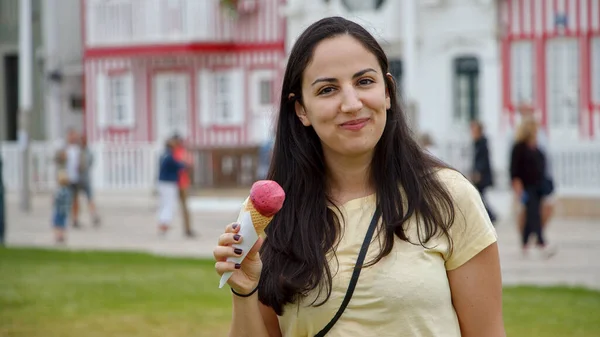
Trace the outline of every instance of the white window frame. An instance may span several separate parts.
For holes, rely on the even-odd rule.
[[[97,82],[97,92],[96,92],[98,124],[100,128],[110,127],[123,128],[131,128],[135,126],[135,108],[134,104],[135,98],[135,94],[133,80],[133,74],[129,71],[120,71],[117,73],[102,73],[98,75]]]
[[[190,96],[191,82],[189,73],[185,72],[162,72],[155,75],[154,81],[155,109],[154,113],[157,121],[157,134],[161,137],[168,137],[173,134],[176,133],[185,138],[189,135],[190,107]],[[182,80],[184,86],[180,88],[176,86]],[[155,87],[160,84],[165,84],[163,88]],[[164,130],[167,130],[165,135]]]
[[[215,110],[214,123],[220,126],[238,126],[242,125],[244,121],[245,109],[247,105],[245,99],[245,91],[244,70],[239,68],[235,68],[214,72]]]
[[[215,119],[217,124],[222,125],[226,125],[230,123],[230,118],[232,114],[232,99],[231,94],[232,90],[232,80],[230,74],[227,72],[219,72],[215,74],[215,108],[216,112]]]
[[[274,98],[274,89],[276,74],[275,70],[254,70],[251,76],[250,85],[251,105],[254,113],[260,113],[272,111],[275,103]],[[269,82],[269,86],[267,96],[268,97],[267,102],[263,102],[262,98],[264,94],[262,84],[265,82]]]
[[[526,105],[530,106],[534,106],[535,98],[535,85],[534,87],[536,73],[535,72],[535,52],[533,41],[517,41],[512,43],[510,53],[511,57],[510,61],[511,67],[510,81],[511,87],[511,101],[514,106]]]
[[[581,112],[582,103],[580,97],[580,84],[581,80],[580,65],[580,48],[577,40],[571,37],[548,40],[546,52],[546,73],[547,103],[548,125],[550,133],[558,138],[567,139],[565,138],[577,139],[579,132],[579,120]],[[552,54],[551,48],[558,48],[560,42],[568,42],[572,46],[560,46],[559,54]],[[564,65],[575,65],[574,74],[568,72],[570,69]],[[553,57],[561,57],[562,64],[555,64]],[[567,115],[569,111],[568,106],[574,106],[572,113]],[[562,92],[553,92],[558,88],[563,88]],[[566,53],[567,58],[564,57]]]

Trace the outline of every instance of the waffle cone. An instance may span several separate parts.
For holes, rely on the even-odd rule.
[[[274,216],[267,217],[259,213],[254,207],[251,201],[249,199],[246,203],[245,208],[246,211],[250,212],[253,224],[257,234],[260,235],[264,233],[264,231]]]

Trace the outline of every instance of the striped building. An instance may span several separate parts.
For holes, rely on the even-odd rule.
[[[160,142],[175,133],[182,135],[190,145],[204,147],[253,145],[264,141],[269,134],[285,57],[284,42],[285,32],[284,19],[278,14],[284,0],[237,0],[235,8],[226,7],[220,0],[122,0],[116,1],[82,0],[85,79],[85,131],[91,143],[113,143]]]
[[[570,141],[600,139],[600,0],[503,0],[500,7],[502,70],[503,116],[506,125],[514,125],[519,107],[525,105],[534,107],[547,131],[551,140]]]

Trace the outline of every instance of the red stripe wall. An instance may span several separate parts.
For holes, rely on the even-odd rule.
[[[580,116],[581,136],[586,139],[594,137],[594,114],[600,113],[600,109],[596,109],[599,102],[593,102],[591,91],[591,37],[600,35],[600,0],[505,0],[501,3],[500,10],[502,37],[501,43],[503,107],[509,121],[514,124],[515,102],[511,101],[511,94],[512,84],[510,80],[511,68],[511,47],[514,42],[524,40],[532,41],[534,48],[535,80],[535,105],[542,113],[542,122],[546,127],[548,111],[547,102],[546,47],[548,40],[563,38],[574,38],[578,40],[580,51]],[[565,15],[567,24],[563,27],[555,24],[558,15]]]

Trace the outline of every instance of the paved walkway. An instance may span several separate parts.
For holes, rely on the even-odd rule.
[[[84,206],[82,220],[84,228],[80,230],[70,230],[66,249],[134,250],[173,256],[212,257],[212,250],[224,226],[235,220],[245,196],[239,191],[232,191],[228,196],[224,193],[213,195],[205,194],[191,198],[190,204],[194,226],[200,237],[186,240],[179,227],[175,227],[166,237],[157,236],[155,216],[156,200],[149,193],[130,194],[99,194],[97,202],[103,218],[102,227],[93,229],[86,220],[87,212]],[[554,284],[579,285],[600,289],[600,222],[591,220],[554,219],[547,232],[548,241],[558,247],[558,254],[549,260],[534,258],[523,259],[520,254],[518,237],[509,215],[510,196],[505,192],[494,192],[489,195],[490,200],[502,217],[497,226],[504,284],[525,284],[548,285]],[[51,199],[49,195],[36,195],[32,202],[32,212],[27,214],[21,212],[18,207],[18,194],[7,194],[7,246],[24,246],[55,247],[50,225]],[[178,215],[174,223],[181,223]]]

